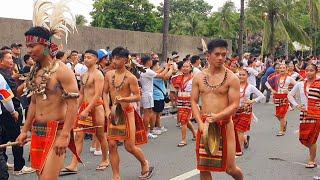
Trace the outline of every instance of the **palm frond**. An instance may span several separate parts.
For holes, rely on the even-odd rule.
[[[312,41],[307,33],[297,24],[296,24],[294,20],[289,19],[287,23],[284,24],[285,28],[287,31],[292,40],[292,41],[296,41],[302,44],[309,46],[311,45]]]

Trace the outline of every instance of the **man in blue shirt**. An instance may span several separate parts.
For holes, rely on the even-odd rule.
[[[266,62],[266,69],[267,69],[272,66],[274,59],[273,53],[272,55],[271,53],[268,57],[268,58]]]
[[[267,81],[268,76],[273,73],[275,72],[274,66],[275,65],[271,63],[269,68],[267,69],[265,73],[262,77],[261,79],[261,83],[262,87],[261,88],[261,92],[263,93],[265,89],[267,92],[266,99],[266,103],[268,103],[270,99],[271,91],[267,88],[265,84]]]

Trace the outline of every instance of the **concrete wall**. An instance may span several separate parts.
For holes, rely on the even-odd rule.
[[[65,39],[59,40],[55,39],[54,42],[59,45],[60,44],[64,44],[64,50],[78,50],[79,52],[83,52],[88,49],[98,49],[105,48],[108,46],[112,49],[118,46],[127,47],[131,53],[147,54],[152,52],[161,54],[162,50],[162,34],[120,30],[103,28],[87,27],[78,27],[78,34],[70,35],[67,45],[65,43]],[[0,18],[0,45],[1,47],[5,45],[10,46],[12,43],[17,42],[24,45],[25,41],[24,33],[32,26],[32,22],[27,20],[10,19],[6,18]],[[169,35],[168,56],[171,56],[171,52],[175,50],[179,52],[180,57],[185,57],[186,54],[203,54],[196,48],[201,46],[201,37],[200,37]],[[22,49],[23,53],[26,53],[25,46]],[[229,47],[231,47],[231,40],[228,40]],[[208,42],[210,39],[204,39]],[[231,48],[228,50],[232,53]]]

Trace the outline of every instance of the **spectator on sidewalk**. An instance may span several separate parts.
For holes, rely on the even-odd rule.
[[[165,100],[164,102],[166,92],[165,81],[166,80],[167,80],[171,77],[173,69],[173,65],[170,65],[170,67],[168,71],[163,78],[154,78],[153,87],[153,89],[154,107],[152,108],[153,112],[151,117],[150,128],[153,128],[153,134],[159,135],[163,132],[165,132],[168,130],[163,126],[161,124],[161,120],[160,118],[165,106]],[[157,60],[153,60],[152,63],[151,70],[157,72],[161,69],[165,70],[164,69],[160,67],[159,61]]]
[[[3,132],[3,143],[7,143],[9,141],[14,142],[20,134],[20,129],[22,118],[22,111],[20,101],[16,98],[17,97],[21,96],[16,92],[20,92],[23,87],[22,86],[18,87],[17,84],[11,75],[14,64],[10,51],[3,50],[5,51],[0,51],[0,73],[4,78],[8,84],[15,96],[12,100],[13,100],[14,108],[19,114],[19,120],[17,121],[13,118],[11,112],[7,111],[2,104],[1,107],[2,113],[0,116],[1,121],[1,125]],[[23,147],[17,146],[13,146],[12,149],[14,160],[14,165],[9,164],[9,168],[13,168],[11,167],[14,166],[14,175],[19,175],[32,173],[36,171],[31,168],[25,166],[25,160],[23,157]],[[6,156],[6,161],[8,158]]]
[[[146,73],[141,73],[140,81],[142,89],[141,103],[141,107],[143,108],[144,121],[146,129],[149,125],[152,113],[152,108],[154,107],[153,92],[153,82],[154,78],[163,78],[168,71],[169,70],[169,66],[167,65],[164,70],[157,72],[154,71],[149,68],[152,66],[152,61],[150,56],[145,56],[141,58],[143,65],[146,69]],[[157,136],[151,133],[153,129],[150,129],[149,133],[148,134],[148,138],[156,138]],[[171,62],[167,64],[171,64],[173,62],[169,61]]]

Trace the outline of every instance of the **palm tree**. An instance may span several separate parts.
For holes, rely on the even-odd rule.
[[[244,30],[246,39],[245,44],[246,44],[246,48],[247,50],[249,49],[248,45],[249,37],[253,35],[258,36],[260,36],[259,35],[263,29],[264,24],[263,17],[261,17],[259,16],[260,12],[255,12],[254,9],[250,8],[247,8],[245,14],[245,19],[244,23],[245,27]]]
[[[170,0],[164,0],[164,23],[163,36],[163,40],[162,57],[162,61],[165,61],[167,57],[167,51],[168,37],[169,31],[170,15],[169,17],[170,13]]]
[[[240,17],[240,26],[239,33],[238,48],[238,56],[241,57],[242,57],[243,51],[243,38],[244,22],[244,18],[245,20],[244,13],[244,0],[241,0],[241,4]]]
[[[80,26],[84,26],[88,21],[86,19],[83,15],[75,15],[76,21],[76,25]]]
[[[174,19],[170,19],[170,29],[169,33],[179,35],[185,35],[186,33],[184,31],[183,24],[184,26],[183,21],[181,18],[176,18]]]
[[[317,36],[319,24],[320,8],[320,0],[309,0],[310,18],[310,35],[313,40],[312,48],[314,56],[315,54],[316,56],[316,50]]]
[[[182,23],[182,27],[183,33],[184,31],[186,35],[197,36],[203,36],[207,31],[207,27],[205,25],[203,20],[199,18],[199,14],[193,13],[192,14],[188,14]]]
[[[250,0],[248,6],[248,7],[254,9],[256,12],[260,12],[264,14],[266,19],[264,26],[264,32],[263,36],[262,51],[267,51],[274,54],[275,46],[275,42],[283,42],[287,41],[290,43],[296,41],[302,44],[309,45],[311,41],[309,37],[305,31],[295,22],[293,17],[285,21],[285,16],[283,12],[287,10],[285,4],[285,0]]]
[[[313,0],[309,0],[309,4],[310,16],[310,33],[309,31],[311,39],[313,39],[313,35],[314,21],[314,7]],[[314,48],[311,48],[311,54],[313,49]],[[313,47],[312,45],[311,47]]]
[[[289,0],[284,0],[285,4],[285,8],[286,6],[285,10],[284,15],[285,13],[285,23],[288,24],[289,14],[296,4],[295,1]],[[289,55],[289,44],[288,40],[286,40],[285,47],[285,56],[288,57]]]
[[[314,0],[313,5],[314,3],[314,19],[315,17],[314,21],[315,23],[314,28],[315,26],[314,31],[315,31],[314,34],[314,52],[313,50],[315,57],[317,54],[316,55],[317,51],[317,41],[319,22],[320,18],[319,20],[320,10],[320,0]]]
[[[220,27],[216,36],[220,37],[221,38],[228,38],[230,39],[235,37],[235,30],[234,25],[235,25],[237,21],[237,17],[235,11],[235,6],[233,2],[229,1],[227,1],[222,7],[218,9],[218,12],[213,13],[211,21],[212,21],[212,25],[215,26]]]

